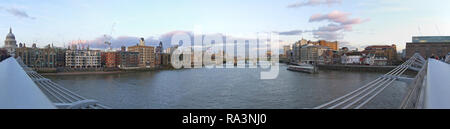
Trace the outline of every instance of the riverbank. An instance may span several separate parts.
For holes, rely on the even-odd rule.
[[[392,70],[398,66],[378,66],[360,65],[318,65],[319,69],[322,70],[332,70],[349,71],[355,71],[372,72],[388,72]]]
[[[122,73],[125,71],[115,71],[107,72],[101,71],[97,71],[95,72],[63,72],[47,73],[39,73],[42,75],[56,76],[57,75],[85,75],[100,74],[113,74]]]
[[[122,73],[139,72],[157,71],[160,70],[174,70],[173,68],[167,67],[163,67],[161,68],[148,68],[130,69],[124,69],[114,70],[96,71],[80,71],[62,72],[56,72],[56,69],[54,72],[50,72],[46,71],[46,72],[37,71],[39,74],[44,75],[52,76],[63,75],[92,75],[109,74],[117,74]]]

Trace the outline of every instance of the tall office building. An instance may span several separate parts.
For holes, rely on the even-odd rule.
[[[159,44],[160,45],[156,47],[155,52],[155,62],[156,66],[160,66],[162,64],[163,60],[162,57],[163,59],[162,53],[163,55],[163,46],[161,41]]]

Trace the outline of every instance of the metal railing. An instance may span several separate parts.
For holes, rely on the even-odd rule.
[[[428,63],[426,63],[414,79],[414,81],[409,85],[409,89],[410,88],[402,102],[401,106],[400,104],[400,109],[419,109],[423,108],[424,104],[423,94],[424,90],[424,85],[426,78]]]
[[[411,58],[401,65],[398,66],[389,72],[384,75],[353,91],[343,96],[333,100],[329,102],[314,108],[315,109],[348,109],[352,108],[355,109],[359,109],[363,107],[372,100],[389,86],[396,80],[404,81],[408,82],[413,79],[402,77],[406,70],[410,69],[415,71],[419,71],[426,63],[425,59],[416,53]]]

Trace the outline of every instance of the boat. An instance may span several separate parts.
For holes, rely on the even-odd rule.
[[[288,70],[300,72],[309,73],[311,74],[318,73],[317,67],[309,64],[298,64],[296,65],[289,65]]]

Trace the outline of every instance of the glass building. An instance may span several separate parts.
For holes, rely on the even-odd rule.
[[[412,38],[413,43],[439,43],[450,42],[450,36],[416,36]]]

